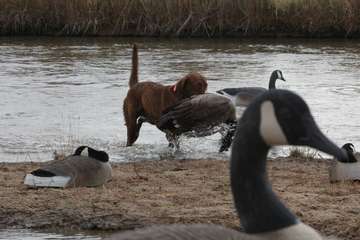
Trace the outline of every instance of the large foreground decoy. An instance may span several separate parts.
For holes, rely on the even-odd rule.
[[[162,240],[178,239],[185,240],[235,239],[240,240],[266,240],[318,240],[322,239],[318,232],[301,222],[279,199],[273,191],[269,182],[266,169],[267,154],[272,145],[306,145],[335,156],[343,161],[347,161],[347,154],[333,143],[320,131],[311,114],[308,107],[301,97],[289,91],[283,90],[275,90],[267,92],[250,104],[239,121],[232,147],[230,167],[230,177],[235,206],[245,233],[241,233],[237,231],[218,226],[201,224],[193,225],[176,225],[157,226],[115,234],[108,239],[127,240],[153,239]]]
[[[234,105],[237,106],[248,106],[250,103],[252,101],[259,95],[271,89],[276,89],[275,84],[276,80],[279,79],[285,81],[285,80],[281,71],[280,70],[277,70],[273,71],[270,77],[269,83],[269,87],[268,89],[261,87],[253,87],[231,88],[227,88],[220,90],[216,91],[217,93],[222,95],[231,99]]]
[[[38,169],[25,176],[24,184],[33,187],[93,187],[105,184],[107,182],[112,179],[112,170],[109,162],[109,158],[107,153],[103,151],[99,151],[86,146],[82,146],[77,148],[74,154],[69,156],[62,160],[57,160],[51,161]]]
[[[204,94],[196,95],[181,101],[167,109],[160,118],[158,126],[162,131],[166,132],[168,137],[173,138],[175,142],[178,135],[185,134],[200,136],[210,135],[218,131],[224,130],[225,132],[220,150],[221,151],[227,150],[230,147],[232,138],[236,127],[236,112],[235,108],[229,99],[217,94],[208,93]]]
[[[335,158],[333,162],[331,164],[329,168],[329,174],[330,182],[347,181],[360,181],[360,153],[355,151],[355,146],[351,143],[347,143],[342,146],[342,147],[347,153],[348,157],[348,161],[344,162]]]

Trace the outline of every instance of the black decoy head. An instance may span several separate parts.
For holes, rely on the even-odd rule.
[[[104,151],[99,151],[87,146],[79,146],[75,151],[74,156],[87,156],[93,158],[102,162],[107,162],[109,161],[109,157],[107,153]]]

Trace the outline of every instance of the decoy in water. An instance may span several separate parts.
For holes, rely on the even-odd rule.
[[[213,134],[217,132],[223,132],[224,136],[222,140],[222,145],[220,148],[220,152],[227,150],[231,144],[232,137],[235,131],[236,125],[236,109],[229,99],[218,94],[206,93],[205,94],[195,95],[189,98],[185,99],[165,110],[161,116],[159,121],[158,128],[167,133],[168,139],[174,139],[170,142],[176,142],[177,137],[182,134],[198,137],[199,136],[204,136]]]
[[[342,146],[342,147],[346,152],[348,156],[348,161],[344,162],[335,158],[332,162],[329,168],[329,174],[330,182],[347,181],[347,180],[352,181],[356,180],[360,182],[360,153],[355,151],[355,146],[351,143],[347,143]]]
[[[76,149],[74,154],[69,156],[62,160],[57,160],[51,161],[38,169],[33,171],[25,176],[24,184],[33,187],[87,187],[93,187],[105,184],[107,182],[112,179],[112,170],[107,152],[99,151],[87,146],[81,146]]]
[[[237,106],[248,106],[250,103],[252,101],[259,95],[267,91],[268,89],[261,87],[244,87],[240,88],[227,88],[220,90],[216,91],[217,93],[222,95],[231,99],[234,105]],[[281,71],[280,70],[277,70],[273,71],[270,77],[269,84],[269,90],[272,89],[276,89],[275,84],[276,80],[279,79],[285,81],[286,81]]]
[[[266,167],[267,155],[271,147],[275,145],[306,145],[335,156],[343,161],[347,160],[346,153],[329,140],[320,130],[314,120],[306,104],[301,97],[287,90],[273,90],[264,94],[251,103],[242,116],[238,123],[233,143],[230,164],[230,175],[231,185],[235,206],[245,233],[240,232],[218,226],[202,224],[192,225],[170,225],[150,227],[116,234],[107,239],[128,240],[152,239],[165,240],[175,239],[190,240],[220,239],[255,240],[318,240],[322,238],[317,231],[303,223],[283,204],[272,190],[271,185],[268,180]]]

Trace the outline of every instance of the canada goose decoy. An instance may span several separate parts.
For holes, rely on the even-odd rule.
[[[240,88],[227,88],[220,90],[216,91],[217,93],[227,97],[232,100],[233,104],[236,106],[248,106],[252,100],[253,100],[259,95],[267,91],[268,89],[260,87],[244,87]],[[269,84],[269,90],[272,89],[276,89],[275,84],[276,80],[279,79],[285,81],[286,81],[283,76],[282,72],[280,70],[276,70],[274,71],[273,71],[270,77]]]
[[[51,161],[38,169],[25,176],[24,184],[33,187],[93,187],[102,185],[111,180],[112,174],[112,170],[107,152],[99,151],[87,146],[81,146],[76,149],[74,154],[67,157],[63,160],[59,160]]]
[[[226,151],[230,146],[233,133],[234,134],[236,126],[236,109],[229,99],[218,94],[206,93],[204,94],[196,95],[181,101],[164,111],[159,121],[158,127],[168,135],[173,135],[174,138],[179,135],[183,134],[199,136],[204,136],[213,134],[222,130],[226,130],[226,133],[222,141],[222,145],[219,151]]]
[[[230,180],[235,206],[245,233],[241,233],[234,230],[212,225],[176,225],[158,226],[115,234],[108,239],[125,240],[155,239],[162,240],[179,239],[186,240],[224,239],[251,240],[318,240],[322,239],[319,233],[296,218],[294,214],[283,204],[272,190],[271,185],[268,180],[266,167],[267,155],[271,147],[275,145],[306,145],[335,156],[343,161],[347,160],[347,155],[324,135],[317,126],[306,104],[301,97],[287,90],[274,90],[266,93],[255,99],[245,111],[238,123],[233,143],[230,164]]]
[[[359,162],[360,160],[360,153],[358,152],[356,152],[355,147],[352,143],[347,143],[343,145],[342,148],[343,149],[346,151],[348,155],[348,159],[350,163]]]
[[[348,157],[348,161],[347,162],[343,162],[337,159],[334,159],[329,168],[329,174],[330,182],[347,181],[352,181],[356,180],[360,181],[360,153],[355,151],[355,146],[351,143],[347,143],[342,146],[342,147],[347,153]]]

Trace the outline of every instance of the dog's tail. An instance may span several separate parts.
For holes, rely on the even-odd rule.
[[[138,84],[138,49],[136,44],[133,45],[132,61],[132,65],[130,77],[129,82],[129,87],[132,88],[137,82]]]

